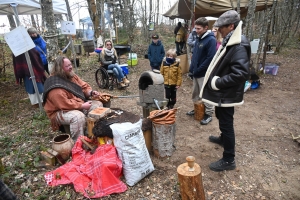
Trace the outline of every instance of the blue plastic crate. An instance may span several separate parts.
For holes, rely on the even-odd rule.
[[[123,71],[126,75],[129,74],[128,64],[123,64],[119,66],[121,67]]]

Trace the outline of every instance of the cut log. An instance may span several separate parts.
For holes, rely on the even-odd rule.
[[[198,121],[201,121],[204,117],[205,111],[205,107],[204,103],[200,102],[198,102],[194,104],[194,119]]]
[[[198,164],[194,163],[194,158],[193,156],[189,156],[187,157],[188,163],[181,164],[177,169],[178,177],[178,179],[180,186],[181,199],[184,200],[205,200],[205,195],[202,180],[201,168]]]

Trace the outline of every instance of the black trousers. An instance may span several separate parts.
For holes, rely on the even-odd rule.
[[[223,140],[224,144],[223,160],[227,161],[225,162],[230,162],[234,161],[235,153],[235,136],[233,124],[234,107],[215,107],[215,111],[216,117],[219,121],[219,128],[221,132],[221,139]]]
[[[173,86],[165,86],[165,96],[168,100],[168,102],[167,107],[169,108],[173,108],[176,103],[176,92],[177,90],[175,85]]]

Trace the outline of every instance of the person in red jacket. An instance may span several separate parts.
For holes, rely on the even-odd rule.
[[[62,56],[60,56],[55,59],[54,64],[51,70],[51,74],[49,78],[45,81],[43,99],[43,104],[47,115],[51,121],[52,129],[57,131],[60,125],[70,125],[70,130],[73,141],[74,140],[75,142],[80,135],[84,135],[84,131],[86,126],[86,115],[92,110],[99,107],[103,107],[103,104],[99,101],[87,101],[91,97],[97,97],[101,94],[97,91],[93,91],[90,85],[81,79],[73,72],[73,68],[71,63],[69,59]]]

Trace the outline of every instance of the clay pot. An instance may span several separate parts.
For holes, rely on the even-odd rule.
[[[74,143],[69,134],[62,134],[53,138],[52,149],[58,152],[59,154],[65,161],[69,159],[71,154],[72,149],[74,145]]]

